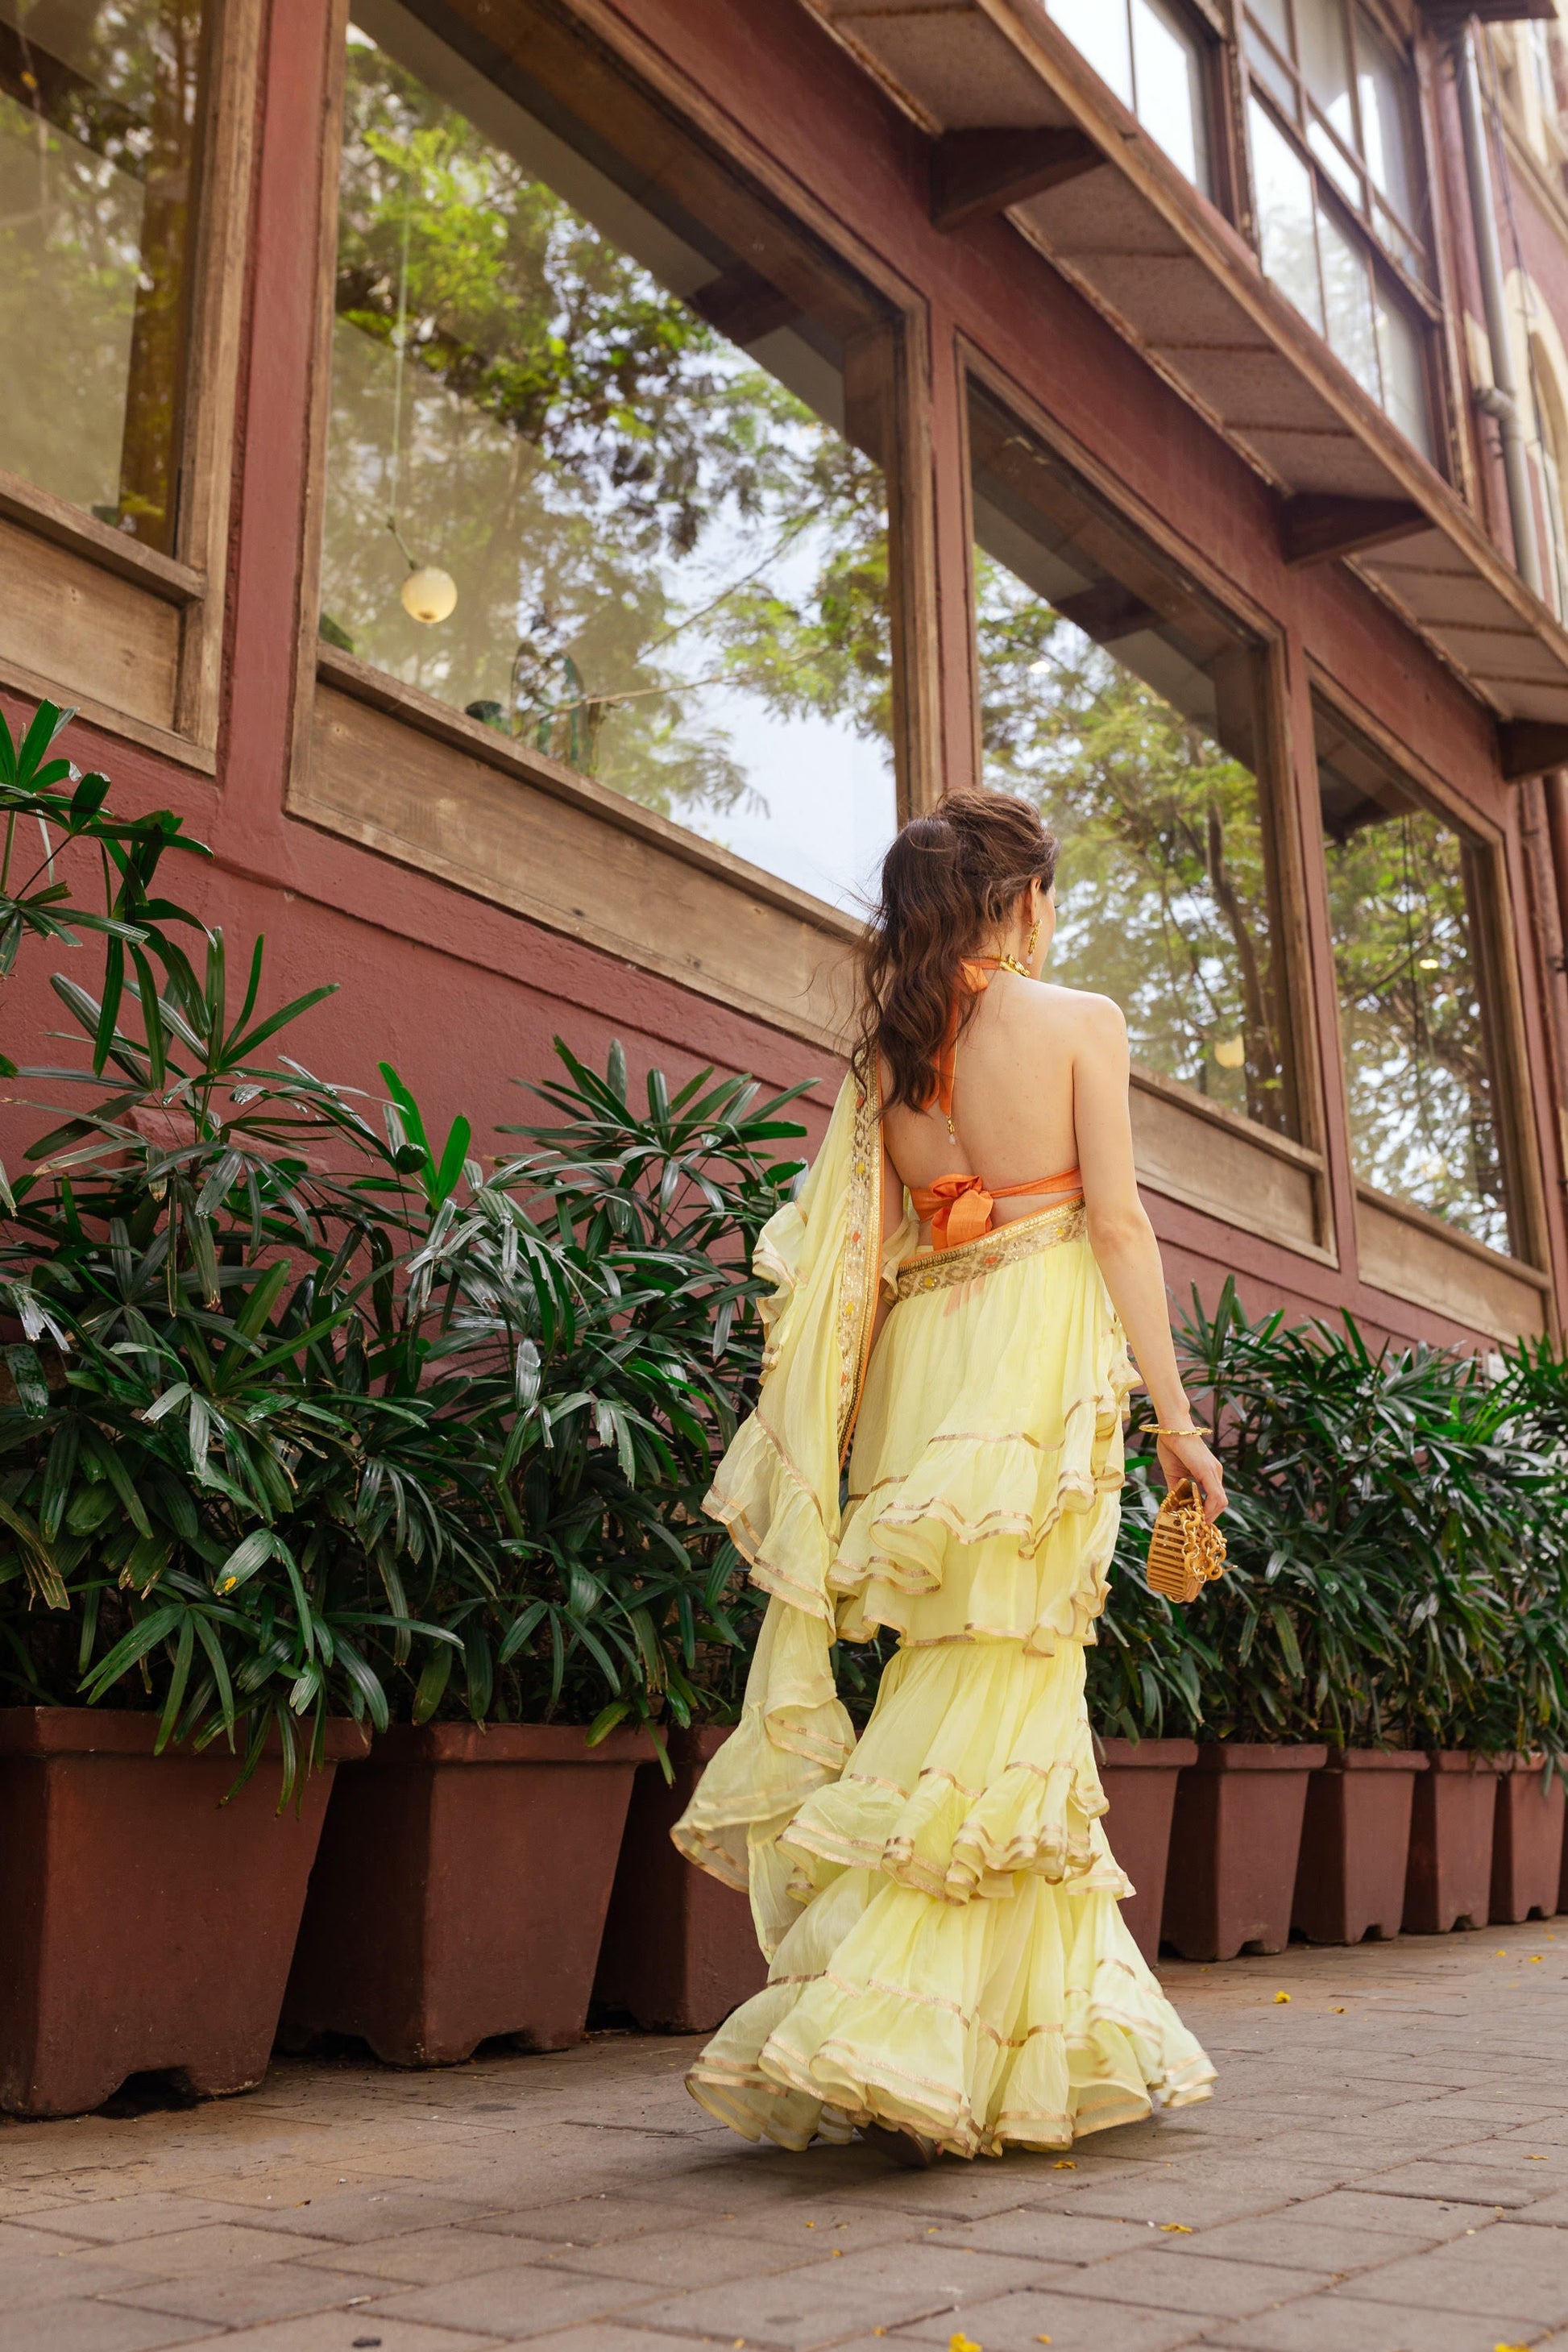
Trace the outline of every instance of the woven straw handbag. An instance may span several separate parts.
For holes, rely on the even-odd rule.
[[[1173,1602],[1187,1603],[1195,1599],[1206,1582],[1223,1575],[1226,1553],[1226,1538],[1205,1517],[1194,1483],[1184,1477],[1167,1491],[1159,1510],[1150,1541],[1146,1579],[1151,1589]]]

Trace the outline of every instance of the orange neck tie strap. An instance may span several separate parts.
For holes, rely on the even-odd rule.
[[[964,996],[982,993],[988,988],[992,971],[1000,968],[1000,958],[963,960],[951,1002],[945,1033],[934,1064],[934,1087],[925,1107],[934,1102],[945,1119],[950,1137],[953,1136],[952,1108],[958,1040]]]

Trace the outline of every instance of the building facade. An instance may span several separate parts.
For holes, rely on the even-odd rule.
[[[1177,1289],[1235,1274],[1249,1303],[1358,1316],[1374,1331],[1474,1343],[1560,1328],[1568,1307],[1568,55],[1551,0],[1468,14],[1442,0],[0,0],[0,296],[10,379],[0,417],[0,694],[13,717],[40,694],[77,706],[76,758],[109,769],[126,804],[177,806],[216,857],[184,894],[235,934],[267,933],[275,989],[342,983],[300,1036],[317,1070],[360,1086],[390,1058],[434,1112],[489,1127],[526,1114],[512,1082],[542,1076],[552,1034],[682,1074],[709,1060],[780,1082],[837,1070],[858,908],[900,819],[976,779],[1034,798],[1063,840],[1057,976],[1116,995],[1132,1031],[1140,1170]],[[42,977],[7,984],[12,1037],[51,1025]]]

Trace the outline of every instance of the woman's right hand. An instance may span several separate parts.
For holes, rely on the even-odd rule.
[[[1157,1456],[1168,1488],[1184,1477],[1191,1478],[1203,1496],[1205,1516],[1212,1524],[1227,1507],[1223,1471],[1216,1457],[1200,1435],[1178,1437],[1160,1437],[1157,1441]]]

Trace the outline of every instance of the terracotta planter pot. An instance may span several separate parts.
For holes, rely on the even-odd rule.
[[[1122,1916],[1148,1962],[1157,1959],[1173,1813],[1180,1771],[1196,1762],[1197,1743],[1185,1739],[1134,1741],[1109,1738],[1099,1742],[1101,1780],[1110,1809],[1104,1823],[1116,1858],[1137,1891],[1121,1906]]]
[[[1402,1924],[1415,1777],[1426,1769],[1424,1752],[1364,1749],[1331,1749],[1327,1765],[1313,1773],[1309,1785],[1292,1910],[1292,1926],[1313,1943],[1346,1944],[1396,1936]]]
[[[564,2047],[581,2039],[635,1771],[653,1749],[647,1735],[621,1729],[590,1749],[580,1728],[445,1724],[393,1730],[374,1743],[368,1760],[341,1779],[327,1820],[283,2007],[283,2040],[297,2048],[325,2030],[361,2036],[384,2062],[410,2065],[458,2063],[490,2036],[511,2035],[540,2050]]]
[[[0,1709],[0,2107],[37,2117],[82,2113],[100,2105],[133,2074],[168,2071],[195,2094],[223,2095],[253,2087],[264,2077],[337,1759],[360,1751],[361,1736],[351,1723],[329,1727],[327,1769],[306,1780],[300,1810],[278,1812],[277,1761],[265,1759],[247,1785],[225,1805],[238,1763],[226,1748],[153,1754],[158,1719],[150,1714],[100,1709]]]
[[[676,1779],[668,1785],[657,1762],[643,1764],[637,1771],[593,1990],[596,2001],[628,2013],[646,2031],[709,2032],[766,1983],[767,1963],[760,1949],[748,1898],[691,1864],[670,1843],[669,1831],[689,1802],[703,1769],[730,1735],[728,1726],[670,1733],[668,1745]]]
[[[1428,1770],[1416,1780],[1403,1921],[1406,1933],[1447,1933],[1462,1921],[1477,1927],[1487,1920],[1489,1910],[1498,1761],[1462,1751],[1432,1751],[1428,1757]]]
[[[1544,1780],[1540,1758],[1515,1757],[1509,1770],[1498,1774],[1491,1867],[1489,1920],[1500,1924],[1553,1916],[1558,1907],[1564,1839],[1565,1790],[1558,1773]]]
[[[1246,1949],[1267,1953],[1283,1949],[1289,1940],[1293,1891],[1310,1774],[1325,1763],[1328,1748],[1320,1745],[1222,1743],[1200,1747],[1196,1764],[1182,1772],[1175,1802],[1162,1932],[1184,1958],[1203,1960],[1227,1959]]]

